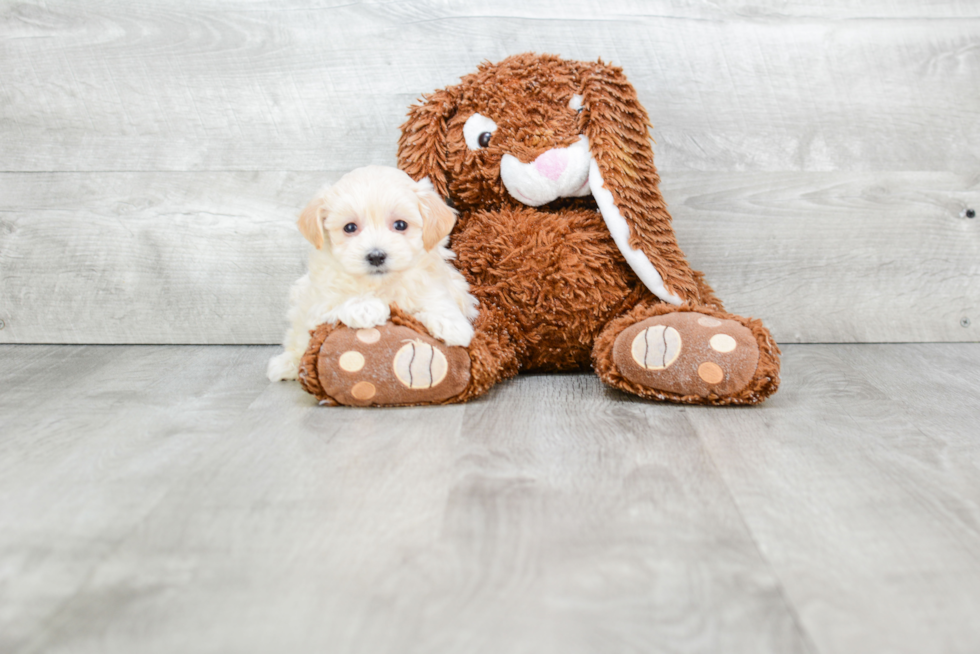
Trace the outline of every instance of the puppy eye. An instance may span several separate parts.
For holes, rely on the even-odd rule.
[[[344,225],[343,230],[346,233],[351,234],[357,231],[357,227],[356,223],[351,222]]]
[[[394,229],[398,231],[405,231],[408,227],[407,223],[402,220],[396,220],[393,224]]]
[[[583,112],[583,95],[576,94],[571,97],[568,107],[579,113]]]
[[[464,137],[467,147],[471,150],[476,150],[484,148],[489,145],[492,134],[496,131],[497,127],[496,123],[492,120],[480,114],[476,113],[467,118],[463,128]]]

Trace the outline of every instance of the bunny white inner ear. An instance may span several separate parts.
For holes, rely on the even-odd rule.
[[[663,301],[675,305],[681,305],[684,301],[679,297],[668,292],[659,273],[643,252],[632,248],[629,243],[629,226],[619,210],[610,191],[604,187],[604,181],[594,158],[590,163],[589,182],[593,197],[597,203],[601,214],[617,246],[630,266],[647,288]]]
[[[579,94],[574,94],[571,98],[568,105],[572,110],[578,111],[583,108],[583,96]]]
[[[466,121],[463,128],[464,137],[467,147],[471,150],[477,150],[482,149],[479,140],[480,135],[486,132],[492,133],[496,131],[497,125],[493,120],[478,113],[473,113]]]

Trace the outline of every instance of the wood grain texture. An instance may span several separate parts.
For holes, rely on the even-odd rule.
[[[779,393],[759,411],[690,412],[689,417],[727,483],[761,550],[771,562],[818,652],[975,652],[980,643],[980,523],[980,442],[977,438],[980,408],[975,396],[980,378],[980,347],[947,345],[855,346],[786,348],[784,370],[791,371]]]
[[[11,575],[13,598],[30,597],[37,620],[5,632],[7,652],[329,651],[334,652],[593,652],[597,651],[806,652],[806,645],[780,589],[680,407],[647,405],[607,391],[591,376],[521,378],[499,389],[487,401],[458,406],[389,410],[320,408],[294,384],[271,384],[234,423],[205,422],[192,434],[178,437],[162,415],[154,432],[120,441],[125,426],[141,419],[125,410],[106,433],[91,432],[102,417],[58,411],[60,431],[77,469],[66,481],[57,465],[31,484],[27,470],[0,483],[22,493],[7,515],[22,526],[1,536],[2,549],[25,558],[63,529],[66,517],[54,511],[34,512],[32,506],[82,505],[101,519],[73,523],[73,538],[25,573]],[[270,348],[127,348],[128,360],[146,351],[143,370],[155,370],[155,380],[120,379],[129,389],[129,402],[148,401],[206,352],[249,358],[251,370],[232,375],[251,393]],[[80,566],[87,563],[86,578],[69,589],[53,588],[53,569]],[[150,481],[144,489],[127,473],[140,460]],[[181,402],[220,367],[191,381]],[[53,437],[44,426],[20,438]],[[45,591],[62,596],[62,602],[41,603]],[[167,364],[155,356],[160,350],[173,353]],[[94,465],[106,473],[82,478]],[[87,348],[110,356],[117,348]],[[105,461],[106,449],[123,452]]]
[[[494,4],[416,0],[396,3],[274,2],[218,2],[118,3],[91,0],[71,3],[4,3],[0,9],[0,124],[4,171],[195,170],[337,170],[393,160],[398,124],[417,95],[452,83],[479,63],[526,51],[546,51],[588,61],[601,57],[624,67],[654,121],[658,161],[664,170],[815,171],[848,170],[976,171],[980,159],[980,122],[974,119],[980,90],[980,63],[975,46],[980,34],[980,12],[973,2],[875,2],[852,6],[841,1],[803,4],[640,2],[625,0]]]
[[[288,285],[305,271],[306,245],[293,224],[298,211],[321,184],[341,176],[337,173],[94,173],[0,174],[0,315],[5,324],[0,342],[133,343],[278,343],[284,331]],[[980,341],[980,219],[965,218],[966,207],[980,207],[980,177],[945,173],[685,173],[663,174],[663,192],[675,219],[679,242],[696,268],[702,269],[732,311],[764,318],[780,342],[837,342]]]
[[[980,648],[980,495],[977,388],[980,380],[980,344],[789,345],[784,348],[784,387],[773,399],[755,408],[692,408],[648,403],[605,388],[592,375],[538,375],[516,378],[469,405],[386,410],[318,407],[296,384],[268,384],[261,373],[273,347],[0,346],[0,650],[7,652],[357,652],[651,652],[968,653]]]
[[[0,317],[7,326],[0,333],[2,342],[151,343],[277,343],[283,338],[288,287],[306,268],[305,243],[294,225],[300,209],[330,176],[286,173],[195,173],[129,174],[36,174],[0,175],[0,196],[6,206],[0,213]]]
[[[940,173],[819,173],[693,174],[665,175],[665,196],[672,212],[679,240],[695,269],[701,269],[731,312],[763,318],[779,342],[861,342],[980,341],[980,220],[966,218],[965,208],[980,205],[980,175],[955,175]]]
[[[267,385],[257,370],[256,360],[266,353],[248,349],[211,348],[6,346],[0,349],[0,497],[0,647],[0,652],[33,652],[64,606],[86,586],[93,571],[127,539],[167,493],[184,480],[202,454],[222,441],[227,429]]]
[[[655,122],[656,154],[682,246],[734,311],[764,317],[782,342],[921,341],[978,340],[978,222],[963,218],[966,208],[978,209],[980,58],[980,12],[976,3],[877,0],[859,5],[838,0],[804,4],[611,0],[533,3],[417,0],[395,3],[346,3],[327,1],[117,3],[89,0],[72,3],[0,3],[0,143],[0,263],[0,342],[133,343],[273,343],[281,339],[287,285],[303,271],[305,257],[291,219],[317,186],[360,164],[393,164],[399,124],[418,94],[450,84],[480,63],[531,49],[582,59],[604,58],[624,66]]]
[[[782,595],[778,580],[771,575],[703,448],[693,436],[683,407],[649,404],[604,388],[592,375],[545,378],[521,377],[500,387],[487,402],[466,405],[454,485],[449,494],[442,533],[457,544],[453,552],[430,557],[433,572],[440,561],[451,561],[465,592],[427,615],[430,626],[461,621],[466,627],[442,651],[529,652],[683,651],[806,652],[806,641]]]

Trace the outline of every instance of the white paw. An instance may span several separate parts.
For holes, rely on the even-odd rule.
[[[270,381],[295,380],[298,376],[299,361],[289,352],[284,352],[269,359],[267,370],[267,376]]]
[[[461,315],[452,317],[423,313],[416,316],[434,337],[451,346],[468,346],[473,338],[474,332],[472,325]]]
[[[359,329],[382,325],[389,320],[390,314],[389,306],[377,298],[355,298],[347,301],[339,307],[336,313],[337,318],[348,327]]]

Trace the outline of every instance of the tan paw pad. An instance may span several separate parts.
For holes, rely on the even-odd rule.
[[[359,400],[369,400],[375,396],[376,392],[376,388],[371,382],[362,381],[353,385],[350,392],[353,397]]]
[[[350,372],[356,372],[362,369],[365,363],[365,358],[360,352],[354,351],[347,351],[340,356],[338,362],[339,366],[345,371]]]
[[[704,362],[698,368],[698,375],[705,383],[713,385],[720,383],[724,378],[724,373],[720,366],[712,362]]]
[[[444,380],[448,370],[448,363],[444,354],[438,348],[417,339],[406,344],[396,353],[393,363],[394,372],[399,381],[406,387],[412,389],[428,389],[436,386]]]
[[[728,334],[721,333],[713,335],[709,342],[710,347],[714,350],[721,353],[726,353],[734,351],[737,346],[736,340]]]
[[[640,331],[633,340],[631,348],[631,356],[637,364],[648,370],[663,370],[670,366],[679,356],[682,348],[682,341],[679,333],[672,327],[661,325],[656,325]]]
[[[378,342],[381,338],[381,334],[379,330],[375,328],[365,328],[356,330],[356,336],[359,341],[366,344],[373,344]]]

